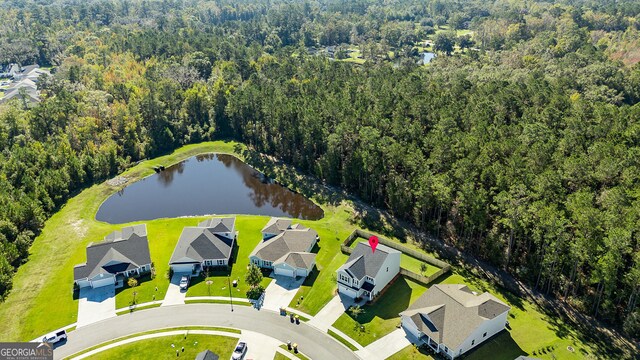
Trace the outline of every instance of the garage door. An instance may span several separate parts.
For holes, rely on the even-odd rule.
[[[350,297],[355,298],[357,297],[357,292],[343,285],[339,285],[339,292]]]
[[[193,264],[175,264],[170,266],[172,268],[174,273],[179,273],[177,272],[184,273],[191,273],[193,269]]]
[[[93,288],[96,288],[109,285],[113,285],[115,282],[115,278],[113,277],[109,277],[104,279],[95,280],[91,282]]]
[[[292,277],[294,277],[294,272],[292,269],[280,268],[275,268],[274,270],[276,275],[282,275]]]

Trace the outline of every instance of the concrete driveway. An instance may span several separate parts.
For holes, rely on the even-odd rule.
[[[355,352],[359,356],[364,359],[371,360],[384,360],[397,352],[417,341],[416,339],[407,334],[403,328],[400,328],[370,344],[363,349]]]
[[[163,301],[161,306],[173,305],[177,305],[184,304],[184,299],[187,295],[187,290],[180,290],[180,279],[184,276],[191,276],[191,273],[173,273],[169,287]]]
[[[262,306],[263,308],[275,311],[279,311],[280,307],[287,307],[294,298],[299,288],[304,281],[304,278],[295,279],[283,276],[272,276],[275,280],[270,282],[270,283],[265,290],[264,299]]]
[[[271,337],[256,332],[244,330],[241,335],[239,341],[244,341],[247,345],[247,353],[244,359],[247,360],[253,359],[258,360],[273,360],[277,348],[283,343]]]
[[[115,316],[115,286],[113,285],[93,289],[89,287],[84,288],[80,288],[78,307],[77,327],[80,327]]]
[[[350,306],[355,304],[353,299],[340,294],[336,296],[319,311],[308,323],[323,331],[327,331],[332,325]]]

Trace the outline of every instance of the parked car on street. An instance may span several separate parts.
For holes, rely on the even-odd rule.
[[[247,351],[247,346],[245,342],[239,342],[236,347],[232,355],[231,360],[238,360],[243,359]]]
[[[53,343],[51,344],[67,339],[67,334],[65,330],[61,330],[61,331],[54,332],[46,335],[43,337],[42,342]]]

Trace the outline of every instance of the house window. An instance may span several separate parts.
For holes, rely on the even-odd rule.
[[[475,344],[475,340],[472,340],[471,345],[473,346]]]
[[[224,260],[217,260],[217,265],[224,265]]]
[[[483,334],[483,338],[486,337],[487,333],[486,332]]]
[[[446,354],[447,352],[448,354],[449,350],[447,347],[448,346],[444,346],[444,350]]]
[[[386,269],[387,273],[389,270],[388,266]]]

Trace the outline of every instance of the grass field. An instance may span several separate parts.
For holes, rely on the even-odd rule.
[[[90,358],[98,360],[103,359],[107,360],[114,359],[174,359],[179,358],[186,359],[194,359],[198,353],[207,349],[219,355],[220,359],[226,359],[230,358],[238,339],[233,337],[193,334],[188,334],[185,339],[183,335],[174,335],[142,340],[120,346],[92,355]],[[176,356],[176,351],[180,351],[179,357]],[[184,347],[184,353],[180,350]]]
[[[348,312],[339,317],[333,326],[343,332],[363,346],[365,346],[394,331],[400,323],[399,313],[403,311],[421,295],[426,291],[426,288],[419,284],[403,277],[400,277],[386,290],[384,294],[371,305],[362,306],[364,312],[355,318]],[[364,329],[360,328],[364,325]]]
[[[5,302],[0,305],[0,322],[10,325],[0,328],[0,338],[4,341],[27,341],[47,332],[76,322],[77,300],[72,297],[73,266],[86,260],[85,247],[89,242],[101,240],[107,234],[128,224],[113,225],[96,221],[94,217],[99,206],[107,197],[118,189],[103,183],[86,189],[71,199],[47,221],[43,230],[31,247],[29,261],[20,267],[14,279],[14,287]],[[464,283],[478,291],[489,291],[508,302],[512,307],[510,318],[511,329],[504,338],[497,338],[469,356],[481,359],[497,351],[508,354],[525,353],[544,359],[579,359],[591,355],[600,356],[603,351],[597,353],[571,328],[557,319],[549,318],[535,305],[494,287],[471,273],[454,273],[438,280],[445,283]],[[299,221],[304,225],[314,228],[320,235],[319,249],[316,261],[317,267],[298,292],[290,306],[304,312],[314,315],[333,297],[336,289],[335,272],[348,258],[340,252],[340,243],[356,228],[349,222],[353,211],[349,201],[338,201],[333,205],[326,205],[312,196],[323,208],[326,217],[318,221]],[[147,221],[151,256],[156,269],[156,279],[147,279],[134,289],[121,289],[116,296],[117,307],[126,307],[133,298],[132,291],[137,291],[137,303],[162,299],[169,282],[165,276],[168,261],[183,226],[196,224],[201,218],[179,218]],[[336,322],[335,326],[362,344],[367,344],[394,329],[399,322],[398,314],[425,290],[406,281],[398,291],[389,291],[356,320],[345,314]],[[244,297],[243,276],[248,260],[247,255],[259,239],[259,230],[267,221],[267,217],[239,216],[236,221],[239,232],[237,261],[231,271],[231,278],[240,280],[234,295]],[[121,174],[133,180],[152,174],[154,165],[169,165],[199,153],[208,152],[233,153],[237,143],[229,142],[211,142],[183,147],[172,154],[144,162]],[[227,296],[226,274],[212,274],[211,295]],[[203,278],[194,280],[188,296],[208,295],[210,290]],[[293,171],[277,173],[279,181],[298,189],[300,176]],[[365,323],[365,332],[358,335],[359,330],[358,321]],[[420,263],[410,263],[406,266],[420,266]],[[409,242],[402,245],[418,248]],[[576,352],[567,351],[569,344]]]
[[[0,340],[28,341],[47,332],[75,322],[77,315],[77,300],[72,297],[73,283],[73,266],[86,261],[85,247],[89,242],[102,240],[104,236],[125,225],[113,225],[96,221],[95,215],[100,205],[107,197],[118,189],[103,183],[88,188],[66,202],[58,212],[48,219],[41,233],[35,240],[30,250],[29,260],[19,268],[14,278],[13,288],[5,301],[0,307],[0,322],[12,325],[0,327]],[[168,155],[144,162],[126,171],[122,175],[132,179],[138,179],[154,173],[153,166],[162,164],[166,166],[200,153],[213,151],[218,152],[233,153],[237,143],[218,141],[186,146]],[[163,253],[162,247],[172,247],[176,244],[168,242],[169,236],[154,239],[152,235],[162,231],[163,226],[170,227],[171,220],[157,220],[153,222],[147,222],[152,260],[156,266],[159,291],[165,291],[169,283],[162,272],[168,267],[167,262],[157,258]],[[140,301],[150,294],[149,289],[156,289],[153,281],[139,285]],[[119,305],[126,306],[131,296],[121,290],[116,300]]]
[[[422,360],[433,359],[433,357],[427,354],[420,351],[420,350],[411,344],[400,351],[389,357],[385,360]]]
[[[276,352],[275,356],[274,354],[274,359],[272,360],[287,360],[290,359],[286,356],[281,354],[282,353]]]

